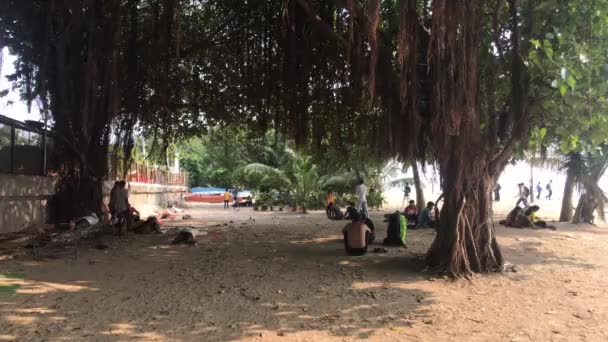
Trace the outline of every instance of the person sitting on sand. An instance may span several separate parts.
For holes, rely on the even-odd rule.
[[[356,208],[354,204],[354,203],[349,201],[348,203],[347,201],[346,215],[345,213],[344,219],[353,219],[353,217],[360,217],[360,213],[359,212]]]
[[[342,231],[344,240],[345,249],[348,255],[364,255],[367,251],[368,246],[369,242],[372,238],[373,233],[369,227],[364,223],[358,220],[354,220],[345,226]]]
[[[334,203],[330,203],[326,209],[328,218],[331,220],[341,220],[345,217],[341,211],[339,206]]]
[[[499,221],[499,223],[507,227],[513,227],[513,226],[518,215],[522,210],[521,206],[516,206],[515,208],[511,210],[507,216],[508,217],[504,220]]]
[[[410,199],[409,204],[405,209],[404,212],[408,222],[417,222],[419,213],[418,207],[415,205],[415,201]]]
[[[335,204],[336,203],[335,196],[332,190],[329,190],[327,195],[326,206],[326,213],[329,219],[332,219],[331,215],[330,206]]]
[[[434,206],[434,202],[430,201],[431,202],[428,202],[426,207],[422,209],[418,218],[418,226],[421,227],[435,227],[435,220],[434,220],[432,215]]]
[[[375,239],[375,226],[372,220],[368,217],[366,217],[360,212],[356,209],[353,202],[348,202],[348,206],[346,210],[346,215],[344,215],[344,219],[349,219],[353,222],[357,222],[364,223],[371,231],[368,242],[370,245]]]
[[[525,213],[529,220],[532,225],[532,228],[542,228],[555,230],[556,229],[553,225],[549,225],[544,221],[542,220],[537,217],[537,213],[540,209],[541,208],[537,205],[533,205],[526,210]]]

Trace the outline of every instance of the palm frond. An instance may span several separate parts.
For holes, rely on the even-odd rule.
[[[287,186],[291,183],[289,179],[284,172],[276,168],[266,165],[258,163],[253,163],[247,165],[242,168],[241,172],[245,175],[255,175],[261,177],[261,181],[267,183],[279,184],[280,185]]]

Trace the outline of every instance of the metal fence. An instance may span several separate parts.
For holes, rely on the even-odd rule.
[[[182,170],[175,172],[165,167],[156,167],[134,162],[129,167],[127,171],[123,173],[122,160],[118,160],[110,158],[109,167],[108,179],[113,180],[121,180],[124,174],[124,180],[128,182],[133,182],[177,186],[188,186],[188,173]]]
[[[22,122],[0,115],[0,173],[39,175],[46,175],[50,158],[53,143],[49,131],[45,132],[41,125],[31,122]]]

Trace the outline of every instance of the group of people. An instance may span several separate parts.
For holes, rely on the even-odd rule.
[[[518,205],[510,212],[505,220],[499,222],[506,227],[517,228],[549,229],[556,230],[555,226],[550,225],[538,217],[538,212],[541,208],[537,205],[535,205],[523,208]]]
[[[327,217],[331,220],[341,220],[345,219],[352,220],[342,230],[344,244],[347,254],[352,255],[362,255],[366,253],[369,245],[375,240],[375,225],[369,217],[367,202],[367,189],[363,181],[359,181],[354,189],[358,199],[357,205],[353,202],[347,202],[347,207],[344,214],[337,203],[335,195],[332,190],[328,191],[326,203],[326,211]],[[434,203],[430,202],[421,210],[416,206],[415,201],[410,200],[408,206],[404,209],[403,214],[398,212],[387,217],[389,223],[389,227],[387,233],[387,238],[383,240],[385,245],[404,245],[407,226],[430,227],[435,227],[436,223],[434,212]]]
[[[362,180],[358,180],[355,190],[358,200],[356,208],[354,203],[349,201],[345,213],[342,212],[337,202],[333,191],[329,190],[326,202],[326,214],[329,219],[334,220],[350,219],[352,221],[343,228],[342,232],[344,240],[345,251],[350,255],[364,255],[367,251],[368,245],[372,243],[375,239],[375,227],[372,221],[369,217],[367,202],[367,188]]]
[[[238,207],[238,197],[239,189],[234,189],[232,193],[228,190],[230,189],[225,189],[225,192],[223,193],[224,199],[224,209],[226,209],[230,208],[231,204],[229,203],[231,202],[230,197],[233,196],[233,202],[232,206],[234,207]]]
[[[410,200],[408,206],[404,210],[404,214],[409,226],[426,227],[436,227],[436,222],[434,212],[435,203],[431,201],[427,202],[426,206],[420,211],[414,200]]]
[[[518,184],[518,193],[516,197],[518,199],[517,204],[518,206],[521,202],[524,206],[528,206],[528,201],[532,199],[530,189],[523,182]],[[547,194],[544,198],[548,200],[551,200],[553,194],[552,187],[552,179],[546,184],[545,189]],[[501,199],[500,192],[502,188],[500,184],[497,183],[494,189],[494,201],[499,202]],[[539,181],[536,186],[536,199],[539,200],[543,191],[543,187]]]

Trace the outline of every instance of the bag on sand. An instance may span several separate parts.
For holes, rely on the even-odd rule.
[[[405,217],[398,212],[390,215],[388,219],[387,237],[384,239],[383,244],[389,246],[404,246],[405,242],[407,226],[407,222]]]
[[[400,217],[400,240],[403,246],[405,246],[406,237],[407,231],[407,220],[405,216],[403,215],[399,215]]]

